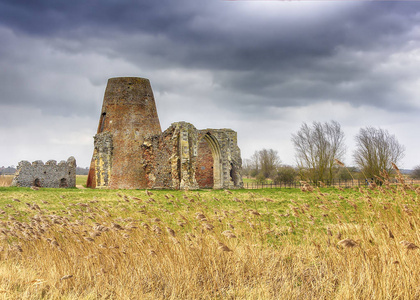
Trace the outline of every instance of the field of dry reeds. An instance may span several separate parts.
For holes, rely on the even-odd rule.
[[[320,189],[305,185],[302,190],[288,189],[221,191],[122,191],[100,190],[0,188],[0,299],[7,299],[418,299],[420,295],[420,256],[419,188],[407,185],[389,186],[386,182],[381,186],[371,185],[365,188],[344,190],[333,188]]]
[[[10,186],[10,183],[11,185],[13,179],[13,175],[0,175],[0,187],[6,187]]]

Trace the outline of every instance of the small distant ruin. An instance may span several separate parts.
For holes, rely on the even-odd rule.
[[[192,124],[185,122],[174,123],[162,133],[155,102],[149,79],[142,78],[123,77],[109,79],[105,93],[97,133],[94,138],[94,149],[87,182],[87,186],[93,188],[132,189],[188,189],[211,188],[219,189],[226,188],[231,189],[243,187],[241,172],[242,161],[239,148],[237,144],[237,133],[230,129],[211,129],[197,130]]]
[[[74,157],[69,157],[66,161],[62,161],[58,163],[54,160],[49,160],[44,164],[40,159],[32,163],[24,161],[19,162],[16,172],[11,185],[21,187],[32,187],[57,188],[70,188],[76,186],[76,161]]]

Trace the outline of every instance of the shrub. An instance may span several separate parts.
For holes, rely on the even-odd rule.
[[[298,173],[293,167],[289,166],[281,166],[278,170],[277,175],[274,180],[275,183],[279,183],[282,182],[286,183],[290,183],[294,182]]]
[[[412,173],[411,176],[414,179],[420,179],[420,165],[419,165],[414,168]]]
[[[259,173],[256,177],[257,182],[260,183],[264,183],[266,180],[266,178],[263,173]]]

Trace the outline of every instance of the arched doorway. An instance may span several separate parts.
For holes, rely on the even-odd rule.
[[[66,188],[68,187],[67,180],[66,178],[62,178],[60,181],[60,188]]]
[[[37,187],[41,187],[41,183],[39,178],[36,178],[33,183],[33,186]]]
[[[198,142],[197,151],[197,159],[195,177],[199,188],[221,188],[222,186],[220,150],[220,146],[218,142],[210,133],[206,133]]]

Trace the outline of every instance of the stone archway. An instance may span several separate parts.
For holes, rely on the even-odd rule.
[[[197,150],[197,160],[196,164],[195,177],[199,188],[213,188],[217,189],[222,188],[223,184],[222,180],[222,176],[221,169],[222,171],[221,161],[220,146],[216,138],[208,132],[198,141]]]
[[[60,188],[67,188],[68,186],[67,180],[66,178],[62,178],[60,181]]]
[[[41,187],[41,183],[39,178],[36,178],[33,183],[33,186],[37,187]]]

